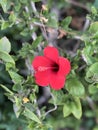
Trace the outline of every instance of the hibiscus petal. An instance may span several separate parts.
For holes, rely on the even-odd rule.
[[[68,74],[70,71],[71,70],[71,66],[69,60],[65,58],[61,57],[59,57],[59,69],[58,73],[62,75],[68,75]]]
[[[36,56],[33,61],[32,64],[32,65],[37,72],[38,70],[38,68],[45,67],[50,67],[52,63],[51,64],[52,61],[47,58],[43,56]]]
[[[45,48],[44,51],[44,55],[50,59],[56,62],[58,62],[58,59],[59,55],[58,51],[55,47],[51,47],[49,46]]]
[[[53,88],[55,90],[59,90],[64,87],[65,79],[65,77],[63,76],[58,75],[54,74],[53,75],[52,73],[51,78],[49,82],[52,89]]]
[[[35,73],[35,81],[38,85],[43,86],[48,86],[49,84],[49,78],[50,70],[45,70],[47,71],[39,72],[39,71]]]

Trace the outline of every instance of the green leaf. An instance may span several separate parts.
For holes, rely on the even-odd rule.
[[[65,105],[64,103],[63,112],[64,117],[66,117],[71,114],[71,106],[69,102],[68,101]]]
[[[5,13],[6,11],[7,13],[7,0],[0,0],[0,3]]]
[[[80,119],[82,115],[82,109],[80,99],[76,97],[74,97],[74,102],[71,102],[71,110],[74,116],[78,119]]]
[[[3,19],[1,26],[1,30],[3,30],[9,27],[10,27],[10,23],[8,21],[4,21]]]
[[[61,25],[63,29],[68,29],[69,24],[71,23],[72,18],[73,17],[69,16],[67,17],[62,21]]]
[[[1,59],[5,62],[10,62],[14,67],[15,65],[15,63],[13,59],[7,52],[1,51],[0,52],[0,59]]]
[[[59,91],[52,90],[52,91],[54,98],[53,100],[53,98],[49,101],[54,104],[54,103],[58,105],[63,105],[63,102],[64,96],[63,92],[59,90]]]
[[[21,91],[21,86],[22,88],[21,84],[17,83],[19,84],[14,84],[12,89],[14,89],[12,90],[18,92]]]
[[[71,114],[72,113],[77,119],[81,119],[80,118],[82,114],[82,109],[80,99],[77,97],[72,96],[71,98],[71,94],[68,100],[67,98],[67,102],[65,102],[63,109],[63,113],[64,117],[65,117]]]
[[[42,37],[40,36],[38,37],[37,38],[32,44],[32,48],[35,49],[38,45],[38,43],[39,45],[42,39]]]
[[[19,75],[19,74],[14,71],[8,70],[10,71],[8,71],[12,79],[12,80],[15,84],[22,83],[23,79],[23,77]]]
[[[91,24],[89,30],[91,33],[96,33],[98,30],[98,22],[95,22]]]
[[[86,79],[90,79],[92,81],[98,82],[98,62],[97,62],[93,64],[88,68],[86,75]]]
[[[30,101],[33,102],[34,102],[34,101],[36,97],[34,93],[30,94]]]
[[[29,119],[30,119],[40,124],[41,124],[41,122],[37,116],[31,111],[27,108],[25,108],[24,113],[23,112],[24,116],[25,116]]]
[[[16,9],[14,10],[18,12],[19,10],[20,12],[20,10],[22,6],[22,4],[20,2],[16,1],[15,0],[16,4],[14,8]]]
[[[19,56],[21,56],[23,58],[27,57],[29,54],[29,50],[30,52],[31,48],[30,44],[26,43],[25,43],[21,50],[19,52]]]
[[[85,47],[82,51],[82,56],[84,60],[87,64],[87,65],[91,65],[94,61],[93,56],[92,58],[93,52],[93,47],[88,45],[88,46]]]
[[[11,5],[11,1],[9,0],[0,0],[0,3],[2,7],[4,12],[6,13],[10,7]]]
[[[9,17],[9,21],[14,23],[15,21],[16,23],[16,16],[14,12],[12,12]]]
[[[4,36],[1,40],[0,38],[0,51],[4,51],[8,53],[11,51],[11,44],[9,40],[5,37]]]
[[[93,85],[89,85],[89,92],[90,94],[94,94],[98,93],[98,89],[97,86],[92,84]]]
[[[24,28],[21,32],[20,34],[23,36],[28,36],[29,32],[29,29],[28,28]]]
[[[13,68],[14,69],[15,69],[15,65],[9,62],[7,62],[6,65],[6,71],[8,71]]]
[[[95,0],[94,5],[97,9],[98,7],[98,0]]]
[[[67,80],[66,83],[66,88],[70,94],[74,95],[72,96],[76,96],[80,97],[84,96],[85,92],[84,86],[82,84],[77,78],[71,78]]]
[[[21,108],[22,103],[21,98],[16,98],[18,97],[14,96],[15,102],[13,105],[13,108],[16,116],[18,119],[19,116],[22,111],[22,106]]]
[[[58,28],[58,23],[56,15],[53,13],[51,13],[48,17],[47,27],[48,26],[55,28]]]
[[[97,14],[97,9],[93,6],[92,5],[91,10],[92,14],[96,16]]]
[[[96,74],[98,74],[98,62],[97,62],[93,64],[92,64],[89,68],[87,72],[87,77],[90,77],[91,75],[91,73]]]

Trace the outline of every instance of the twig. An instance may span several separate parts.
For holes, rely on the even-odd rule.
[[[38,100],[38,106],[40,106],[40,107],[45,103],[47,102],[50,97],[50,88],[48,87],[44,87],[42,88],[43,94],[42,95]]]
[[[33,40],[35,40],[37,37],[36,33],[34,32],[33,31],[32,35],[31,35]],[[28,14],[29,12],[29,10],[27,6],[26,5],[25,9]],[[30,30],[34,29],[33,28],[33,25],[31,23],[30,25]],[[31,17],[29,17],[29,20],[31,20]]]
[[[32,9],[35,14],[35,16],[39,18],[39,16],[37,10],[35,6],[35,3],[31,1],[31,5]],[[38,45],[38,50],[41,51],[42,49],[40,45]],[[37,37],[37,34],[35,39],[33,39],[34,41]],[[34,26],[31,24],[29,24],[33,26],[32,27]]]
[[[41,113],[38,107],[37,108],[36,112],[39,117],[41,117]],[[37,104],[37,100],[35,99],[34,98],[34,103]]]
[[[33,76],[34,72],[34,71],[30,63],[30,62],[29,58],[26,58],[25,63],[31,75],[32,74]]]
[[[95,105],[91,98],[89,97],[86,98],[86,99],[89,104],[89,105],[93,111],[94,109],[95,111]]]
[[[37,15],[38,16],[37,10],[35,6],[35,3],[31,1],[31,5],[32,9],[36,16]]]
[[[84,6],[86,5],[80,3],[73,0],[65,0],[66,2],[78,7],[82,8],[88,11],[89,12],[91,11],[86,7],[88,6]]]
[[[57,106],[55,102],[54,96],[51,92],[50,94],[54,101],[54,107],[55,108],[51,109],[45,113],[45,117],[46,116],[51,112],[55,111],[57,108]]]
[[[78,72],[82,71],[86,66],[85,64],[81,66],[78,70]]]
[[[33,22],[33,23],[35,26],[44,27],[42,26],[46,27],[48,26],[41,24],[43,23],[37,22]]]
[[[77,42],[73,50],[73,52],[76,52],[79,47],[80,43],[80,41],[81,40],[77,39]]]
[[[90,24],[90,20],[88,19],[86,19],[84,26],[82,30],[85,31],[87,28],[88,30],[88,28]]]

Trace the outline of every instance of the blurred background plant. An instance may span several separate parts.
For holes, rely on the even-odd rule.
[[[58,0],[60,1],[44,0],[0,0],[0,130],[66,130],[98,130],[98,28],[98,0]],[[46,45],[51,45],[57,47],[61,55],[68,58],[71,62],[72,71],[69,75],[66,80],[65,86],[62,90],[56,91],[53,90],[48,87],[43,87],[37,86],[34,81],[33,73],[33,68],[31,67],[31,63],[33,59],[36,55],[42,55],[43,50]]]

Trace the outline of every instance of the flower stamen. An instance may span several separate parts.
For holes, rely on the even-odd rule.
[[[38,69],[38,71],[42,71],[40,72],[44,71],[49,70],[49,69],[54,71],[58,70],[58,67],[57,66],[55,67],[56,66],[50,67],[39,66]]]
[[[48,67],[40,66],[38,67],[38,71],[44,71],[48,69]]]

